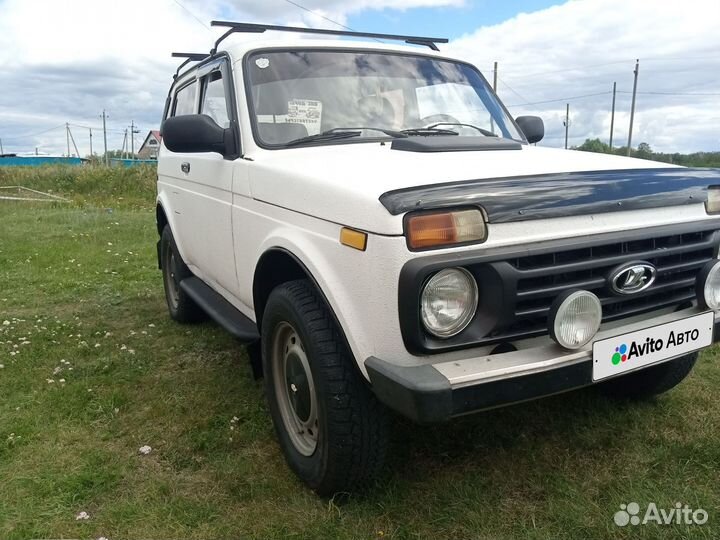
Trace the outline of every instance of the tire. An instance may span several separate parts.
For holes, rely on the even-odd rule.
[[[323,497],[360,490],[374,480],[382,467],[388,439],[388,413],[371,391],[367,382],[359,371],[339,329],[324,301],[308,280],[299,280],[281,284],[270,294],[262,320],[262,347],[266,397],[279,443],[290,468],[312,489]]]
[[[698,353],[693,353],[688,355],[650,367],[619,377],[609,380],[598,385],[599,390],[604,394],[614,398],[627,399],[646,399],[665,392],[675,387],[690,374],[698,358]]]
[[[206,318],[204,311],[178,286],[182,280],[193,275],[181,258],[174,240],[170,227],[166,225],[163,230],[161,237],[160,252],[164,288],[167,305],[171,318],[176,321],[182,323],[198,322]]]

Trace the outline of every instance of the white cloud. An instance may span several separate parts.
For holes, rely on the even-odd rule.
[[[529,14],[521,14],[500,24],[482,28],[451,43],[451,51],[477,64],[490,79],[493,61],[499,61],[499,93],[514,114],[538,114],[546,120],[547,144],[557,146],[563,145],[565,101],[527,105],[521,104],[606,92],[602,95],[569,100],[571,108],[571,144],[579,144],[588,136],[607,140],[609,134],[612,82],[617,81],[618,91],[613,145],[624,145],[627,140],[635,58],[640,58],[640,67],[633,144],[646,141],[660,151],[681,151],[720,149],[720,141],[717,128],[720,121],[720,34],[717,29],[718,4],[711,0],[687,0],[681,3],[638,0],[578,0]],[[714,93],[714,96],[662,95],[645,92],[690,93]]]
[[[639,0],[585,0],[571,2],[533,13],[519,15],[500,24],[485,27],[454,41],[444,49],[477,64],[491,80],[492,61],[500,62],[499,93],[514,114],[539,114],[546,120],[547,145],[563,145],[565,101],[527,105],[521,104],[606,92],[602,95],[571,100],[571,143],[578,144],[586,137],[608,138],[611,82],[618,82],[615,143],[626,142],[634,58],[641,60],[634,142],[648,141],[655,149],[688,151],[719,148],[720,96],[677,96],[650,94],[644,92],[720,93],[720,32],[715,29],[718,11],[714,0],[688,0],[680,4]],[[172,50],[207,51],[220,30],[206,28],[202,22],[217,18],[329,27],[329,22],[280,0],[126,0],[119,2],[92,0],[0,0],[0,60],[5,68],[0,73],[0,132],[5,150],[30,150],[36,145],[47,151],[65,151],[65,134],[63,128],[24,138],[65,123],[99,127],[102,108],[109,110],[109,148],[119,148],[124,128],[133,120],[144,129],[157,128],[170,77],[179,62],[169,57]],[[297,3],[346,25],[348,16],[364,10],[403,9],[426,6],[460,6],[474,0],[302,0]],[[87,129],[72,128],[82,154],[88,151]],[[101,134],[95,133],[94,150],[101,150]]]

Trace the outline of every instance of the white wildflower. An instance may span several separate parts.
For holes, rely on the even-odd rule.
[[[76,515],[76,520],[89,520],[90,518],[89,514],[87,512],[83,511],[82,511]]]
[[[145,445],[141,447],[138,450],[140,454],[147,455],[151,453],[152,449],[150,446],[146,445]]]

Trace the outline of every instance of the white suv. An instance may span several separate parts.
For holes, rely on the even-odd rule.
[[[438,422],[464,414],[598,383],[603,392],[620,397],[643,397],[666,391],[688,376],[700,349],[714,342],[716,312],[720,309],[720,268],[717,264],[720,222],[720,173],[625,158],[532,146],[543,137],[542,121],[535,117],[512,118],[476,67],[436,52],[438,39],[381,35],[410,42],[414,47],[340,40],[256,41],[216,50],[223,38],[234,32],[311,31],[235,23],[213,23],[230,28],[209,55],[185,55],[191,67],[176,75],[167,100],[158,165],[158,252],[170,314],[176,321],[189,322],[209,315],[246,344],[256,373],[264,376],[270,411],[285,458],[300,478],[322,495],[355,489],[367,482],[380,468],[386,446],[389,408],[419,422]]]

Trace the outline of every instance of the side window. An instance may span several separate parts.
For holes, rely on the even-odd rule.
[[[220,71],[214,71],[207,76],[204,80],[204,88],[200,112],[211,117],[220,127],[227,128],[230,126],[227,103],[225,92],[224,82]]]
[[[192,114],[195,114],[195,100],[197,89],[197,84],[194,82],[178,90],[175,97],[172,116],[180,116]]]

